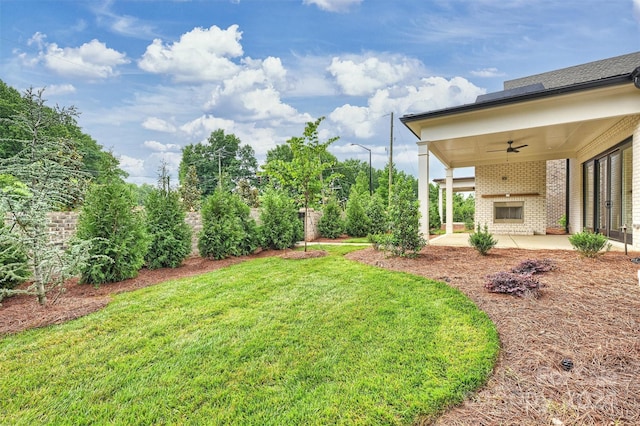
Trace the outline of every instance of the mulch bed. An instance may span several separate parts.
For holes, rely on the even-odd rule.
[[[379,267],[407,272],[444,281],[469,296],[496,324],[501,340],[501,350],[496,368],[485,387],[460,406],[451,409],[435,422],[441,425],[640,425],[640,287],[637,274],[638,266],[630,261],[637,253],[627,256],[618,252],[610,252],[596,259],[581,258],[575,251],[548,250],[494,249],[484,258],[472,249],[429,246],[415,259],[392,258],[371,249],[350,253],[348,258]],[[556,270],[538,276],[543,286],[540,298],[521,298],[488,292],[483,288],[487,275],[512,269],[525,259],[551,259],[556,265]],[[566,358],[573,360],[573,367],[569,372],[563,369],[561,361]]]
[[[453,407],[434,422],[440,425],[629,425],[640,424],[640,289],[638,283],[638,266],[629,260],[640,255],[610,252],[596,259],[585,259],[573,251],[548,250],[494,249],[482,257],[472,248],[427,246],[416,259],[394,258],[369,248],[347,254],[348,258],[383,268],[407,272],[443,281],[463,292],[491,317],[498,329],[502,347],[496,367],[486,386],[458,407]],[[132,290],[171,279],[196,275],[256,257],[279,255],[294,258],[312,255],[293,251],[281,252],[265,251],[255,255],[218,261],[190,257],[180,269],[141,270],[137,278],[96,287],[69,282],[66,292],[60,295],[50,294],[47,306],[41,308],[34,297],[21,296],[5,299],[0,308],[0,335],[67,321],[100,309],[109,302],[111,294]],[[512,269],[525,259],[551,259],[557,268],[539,276],[543,287],[539,298],[520,298],[487,292],[484,288],[487,275]],[[572,359],[573,367],[569,372],[562,369],[561,360]]]

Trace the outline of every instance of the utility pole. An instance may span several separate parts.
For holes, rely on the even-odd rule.
[[[392,198],[392,185],[393,163],[393,119],[395,113],[391,112],[390,127],[390,137],[389,160],[389,168],[388,187],[389,185],[388,192],[388,199],[389,207],[391,206]]]
[[[220,148],[215,152],[218,154],[218,175],[219,173],[218,182],[218,187],[221,191],[222,187],[222,178],[221,159],[223,154],[226,154],[226,151],[224,147]]]

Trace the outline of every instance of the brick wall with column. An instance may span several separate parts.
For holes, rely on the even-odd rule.
[[[563,228],[559,223],[560,219],[566,214],[566,160],[560,159],[556,160],[547,161],[546,166],[546,178],[547,228]]]
[[[476,166],[476,201],[475,222],[482,227],[486,224],[490,232],[496,234],[509,234],[520,235],[545,234],[547,223],[546,196],[546,161],[541,161],[530,162],[508,163],[480,166]],[[494,223],[494,202],[514,202],[521,200],[524,204],[524,223]],[[523,193],[539,195],[518,196],[510,194],[524,194]]]
[[[49,213],[49,234],[52,241],[57,244],[64,244],[74,235],[77,225],[79,213],[74,211],[67,211],[65,212],[55,212]],[[198,256],[198,234],[202,229],[202,224],[200,212],[186,212],[185,222],[191,227],[193,232],[192,237],[192,256]],[[309,213],[307,233],[306,237],[308,241],[312,241],[320,237],[318,226],[318,222],[322,215],[322,211],[316,211],[310,208]],[[259,224],[259,209],[252,208],[250,214]],[[302,217],[305,210],[301,209]]]

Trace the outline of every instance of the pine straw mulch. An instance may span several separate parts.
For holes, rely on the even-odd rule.
[[[496,323],[502,346],[497,365],[486,386],[460,406],[452,408],[435,422],[441,425],[587,425],[640,424],[640,289],[637,276],[638,267],[629,258],[640,255],[610,252],[596,259],[583,259],[574,251],[545,250],[495,249],[483,257],[470,248],[427,246],[416,259],[392,258],[370,248],[348,254],[351,259],[384,268],[408,272],[447,282],[469,296]],[[111,294],[132,290],[167,280],[200,274],[252,258],[284,254],[280,252],[266,251],[251,256],[214,261],[193,257],[176,269],[142,270],[136,279],[96,287],[68,282],[67,291],[59,296],[51,293],[47,307],[40,307],[34,297],[14,297],[4,300],[0,312],[0,335],[67,321],[100,309],[109,302]],[[510,269],[526,259],[552,259],[557,268],[540,276],[540,281],[545,285],[539,298],[519,298],[487,292],[483,287],[486,275]],[[560,367],[560,360],[571,357],[575,368],[567,372]],[[308,256],[286,251],[284,257]]]
[[[452,408],[435,422],[441,425],[640,425],[640,289],[637,272],[640,267],[629,260],[639,253],[626,255],[619,252],[609,252],[596,259],[581,258],[575,251],[549,250],[493,249],[484,258],[471,248],[460,248],[427,246],[416,259],[389,258],[383,253],[371,249],[350,253],[349,258],[379,267],[407,272],[447,282],[470,297],[496,324],[501,340],[501,350],[496,367],[486,386],[460,406]],[[487,292],[483,287],[488,274],[509,270],[525,259],[551,259],[557,268],[538,277],[543,286],[540,298],[521,298]],[[563,358],[570,358],[574,364],[573,370],[564,371],[559,363]]]

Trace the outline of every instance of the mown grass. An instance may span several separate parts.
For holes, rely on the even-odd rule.
[[[197,277],[168,282],[117,297],[105,310],[65,324],[21,333],[0,339],[0,424],[240,424],[244,425],[407,424],[434,414],[459,401],[485,381],[494,364],[499,344],[494,324],[463,295],[441,283],[402,273],[391,272],[345,260],[340,254],[354,248],[336,247],[328,257],[303,260],[287,260],[275,257],[253,260]]]

